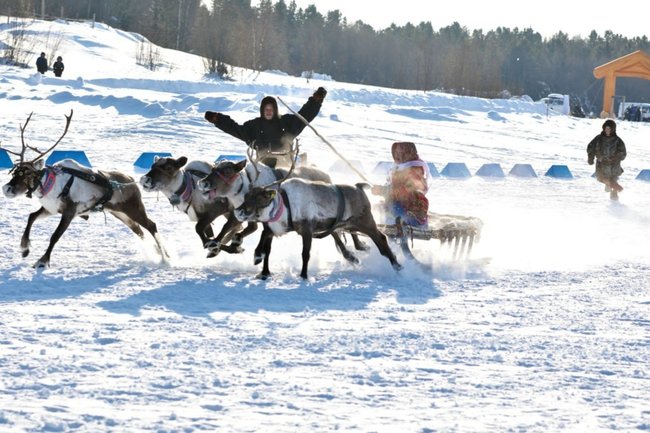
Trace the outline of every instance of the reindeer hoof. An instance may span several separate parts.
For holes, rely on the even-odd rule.
[[[394,270],[396,271],[400,271],[404,268],[403,267],[402,265],[398,263],[394,263],[393,266]]]
[[[217,256],[219,252],[220,251],[211,251],[213,250],[209,251],[206,257],[207,258],[212,258]]]
[[[22,251],[22,256],[23,258],[27,257],[30,253],[30,250],[28,249]]]
[[[34,269],[43,269],[47,267],[49,267],[49,262],[38,260],[33,266]]]
[[[359,259],[355,256],[351,254],[348,254],[343,257],[347,260],[347,261],[355,265],[357,265],[360,263]]]
[[[358,244],[355,245],[355,249],[359,251],[368,251],[370,250],[370,246],[369,246],[365,243],[361,241],[358,241]]]
[[[204,244],[204,248],[208,249],[210,252],[214,252],[216,254],[215,255],[220,251],[221,247],[221,243],[218,241],[213,240],[209,240]]]
[[[254,257],[254,265],[258,265],[259,264],[264,260],[265,256],[265,254],[256,254]]]
[[[263,280],[267,280],[270,276],[270,274],[259,273],[256,277],[258,279]]]

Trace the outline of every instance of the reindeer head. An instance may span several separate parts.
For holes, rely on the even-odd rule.
[[[283,177],[267,185],[260,187],[254,187],[247,191],[245,195],[243,204],[238,207],[234,212],[237,219],[241,221],[261,221],[265,222],[269,221],[276,220],[282,212],[284,205],[282,196],[279,192],[281,184],[289,178],[295,168],[296,157],[294,157],[290,168]]]
[[[246,192],[243,204],[234,210],[236,218],[240,221],[267,221],[271,219],[274,213],[282,205],[278,190],[261,187],[255,187]]]
[[[245,168],[247,161],[243,160],[234,164],[232,161],[222,161],[215,165],[207,176],[197,182],[197,186],[200,191],[204,193],[213,192],[218,196],[224,197],[234,187],[234,183],[240,172]]]
[[[171,184],[178,173],[181,169],[188,161],[187,157],[181,157],[177,159],[170,157],[161,157],[156,156],[150,170],[140,178],[140,183],[145,191],[155,191]]]
[[[7,149],[7,152],[19,157],[18,161],[14,163],[14,167],[10,170],[11,178],[9,182],[3,186],[3,192],[6,197],[13,198],[26,193],[29,198],[32,192],[40,186],[40,180],[44,163],[43,158],[57,146],[66,134],[73,114],[72,109],[70,115],[66,116],[66,125],[63,133],[53,146],[43,152],[32,146],[25,143],[24,136],[24,132],[30,120],[33,113],[29,115],[24,125],[20,125],[22,147],[21,152],[14,152]],[[29,161],[25,161],[25,153],[27,149],[31,149],[38,154],[35,158]]]

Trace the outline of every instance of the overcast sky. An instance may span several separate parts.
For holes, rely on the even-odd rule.
[[[298,7],[305,8],[313,3],[324,16],[328,11],[337,9],[347,18],[349,23],[361,20],[377,29],[383,29],[394,23],[402,25],[408,22],[417,23],[430,20],[435,31],[456,21],[470,30],[479,29],[486,31],[499,27],[520,28],[531,28],[548,38],[560,30],[572,36],[578,35],[585,38],[593,28],[602,36],[607,29],[627,37],[642,36],[650,32],[646,15],[648,6],[644,3],[626,2],[571,0],[547,0],[540,2],[501,0],[444,0],[299,0],[295,0]],[[252,5],[257,5],[260,1],[252,0]],[[284,0],[288,5],[291,0]]]

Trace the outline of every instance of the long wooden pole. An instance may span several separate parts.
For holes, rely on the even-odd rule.
[[[329,146],[336,155],[348,165],[348,167],[361,177],[365,182],[371,183],[368,179],[341,154],[337,150],[330,142],[321,135],[318,132],[302,115],[298,113],[294,110],[288,105],[278,96],[277,99],[288,109],[295,115],[307,126],[312,129],[317,136],[327,145]]]

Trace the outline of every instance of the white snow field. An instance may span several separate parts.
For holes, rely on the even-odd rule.
[[[464,162],[473,175],[485,163],[499,163],[507,175],[514,163],[531,164],[538,178],[433,178],[429,195],[432,211],[480,217],[485,225],[472,257],[492,259],[482,267],[450,262],[435,242],[414,241],[417,256],[432,263],[431,272],[407,262],[399,273],[375,249],[359,253],[361,265],[351,266],[337,253],[331,240],[314,240],[308,280],[299,278],[301,240],[293,233],[274,240],[270,281],[257,280],[252,252],[260,235],[247,237],[243,255],[221,254],[209,260],[187,216],[174,209],[162,194],[143,193],[146,206],[172,256],[169,263],[161,263],[148,236],[144,243],[112,216],[94,213],[87,222],[76,218],[54,249],[50,268],[35,270],[31,266],[43,253],[60,218],[52,217],[34,223],[30,256],[22,259],[19,244],[29,214],[40,207],[36,199],[0,197],[0,432],[419,432],[630,432],[650,430],[650,252],[650,184],[634,178],[643,169],[650,169],[650,124],[618,122],[618,132],[627,145],[620,201],[612,203],[587,164],[586,145],[601,130],[602,120],[549,115],[541,104],[517,100],[491,100],[341,83],[322,76],[309,81],[278,72],[235,70],[232,82],[204,78],[201,58],[161,48],[163,65],[154,73],[135,64],[139,37],[100,24],[29,21],[29,34],[62,33],[60,52],[67,66],[62,79],[0,64],[0,141],[3,148],[20,150],[20,126],[33,111],[24,140],[43,150],[54,143],[64,128],[64,115],[74,110],[70,130],[57,149],[84,151],[95,169],[118,169],[139,178],[132,164],[146,150],[213,162],[219,154],[245,154],[245,144],[219,131],[202,118],[206,110],[221,111],[242,122],[258,115],[260,99],[267,95],[279,96],[297,110],[319,85],[329,90],[314,127],[351,161],[358,161],[372,182],[384,182],[373,170],[377,162],[389,160],[392,141],[415,141],[421,156],[442,170],[448,162]],[[334,170],[340,163],[326,144],[306,128],[299,140],[311,162],[330,172],[338,183],[362,181],[355,173]],[[567,165],[575,178],[559,179],[543,175],[551,165]],[[0,18],[0,37],[6,37],[8,21]],[[1,170],[2,185],[9,180],[8,170]]]

